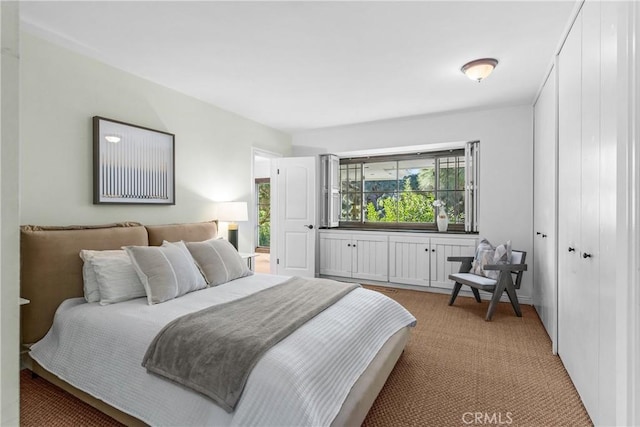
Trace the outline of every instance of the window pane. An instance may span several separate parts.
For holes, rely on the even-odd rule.
[[[435,198],[433,192],[425,192],[403,191],[399,194],[398,207],[398,222],[404,222],[417,223],[434,222],[433,204],[432,204]]]
[[[394,193],[387,193],[381,195],[377,193],[365,193],[365,199],[366,203],[365,210],[365,222],[397,222],[397,198]]]
[[[398,161],[399,190],[427,191],[433,191],[435,188],[435,159],[431,158],[422,158],[424,159],[406,160]]]
[[[361,192],[361,179],[362,181],[361,172],[361,164],[355,164],[353,165],[349,165],[348,172],[348,176],[349,180],[348,189],[349,192]]]
[[[453,190],[457,188],[457,179],[458,175],[457,166],[457,157],[445,157],[437,159],[439,163],[438,186],[438,190]],[[464,186],[464,177],[463,175],[462,185]]]
[[[360,221],[362,208],[361,207],[361,196],[358,192],[358,194],[347,194],[347,203],[348,207],[347,218],[348,221]]]
[[[344,192],[348,191],[348,180],[347,165],[341,165],[340,170],[340,188],[342,192]]]
[[[365,191],[374,191],[387,192],[396,190],[397,170],[396,168],[397,162],[377,162],[375,163],[366,163],[363,165],[365,186]]]
[[[270,183],[266,182],[257,184],[258,218],[258,247],[270,247]]]

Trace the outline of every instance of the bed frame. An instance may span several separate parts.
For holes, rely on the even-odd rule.
[[[172,241],[203,241],[217,236],[217,221],[197,223],[147,226],[132,221],[107,225],[59,227],[21,226],[21,296],[30,300],[30,304],[23,306],[21,313],[21,329],[22,341],[27,346],[40,340],[51,327],[56,309],[65,299],[83,296],[82,263],[79,255],[80,249],[106,250],[117,249],[128,245],[155,246],[161,245],[163,240]],[[403,328],[390,338],[352,388],[340,411],[331,426],[360,425],[364,419],[405,347],[409,336],[409,328]],[[104,413],[129,426],[146,425],[142,421],[116,409],[67,383],[29,359],[32,372],[67,391]]]

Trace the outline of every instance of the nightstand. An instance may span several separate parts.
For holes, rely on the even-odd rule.
[[[258,256],[258,254],[256,253],[248,253],[238,252],[241,257],[241,258],[247,260],[247,262],[248,266],[251,271],[254,271],[255,267],[254,258]]]

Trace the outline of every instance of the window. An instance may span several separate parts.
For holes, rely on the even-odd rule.
[[[340,159],[340,184],[342,201],[341,218],[341,226],[377,228],[407,228],[426,229],[435,228],[435,210],[433,204],[435,200],[443,200],[449,219],[449,229],[475,231],[471,218],[477,210],[470,205],[476,203],[475,193],[468,190],[477,189],[477,173],[472,169],[477,160],[469,155],[471,150],[467,148],[443,152],[395,155],[391,156],[348,159]],[[477,153],[477,142],[473,147]]]
[[[258,248],[270,248],[270,178],[262,178],[260,179],[256,179],[257,209],[257,216],[258,220],[257,229],[257,236]]]

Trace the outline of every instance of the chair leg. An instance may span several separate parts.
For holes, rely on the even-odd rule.
[[[453,304],[460,290],[462,285],[460,283],[456,282],[455,281],[454,287],[452,291],[449,303],[450,307]]]
[[[512,306],[517,316],[518,317],[522,317],[522,315],[520,307],[515,289],[512,284],[507,284],[505,288],[506,291],[510,300]]]
[[[504,285],[500,280],[496,285],[489,305],[485,320],[490,321],[496,308],[502,294],[504,290]]]
[[[475,299],[478,303],[481,303],[481,300],[480,295],[478,289],[474,288],[471,288],[472,291],[474,295]]]

